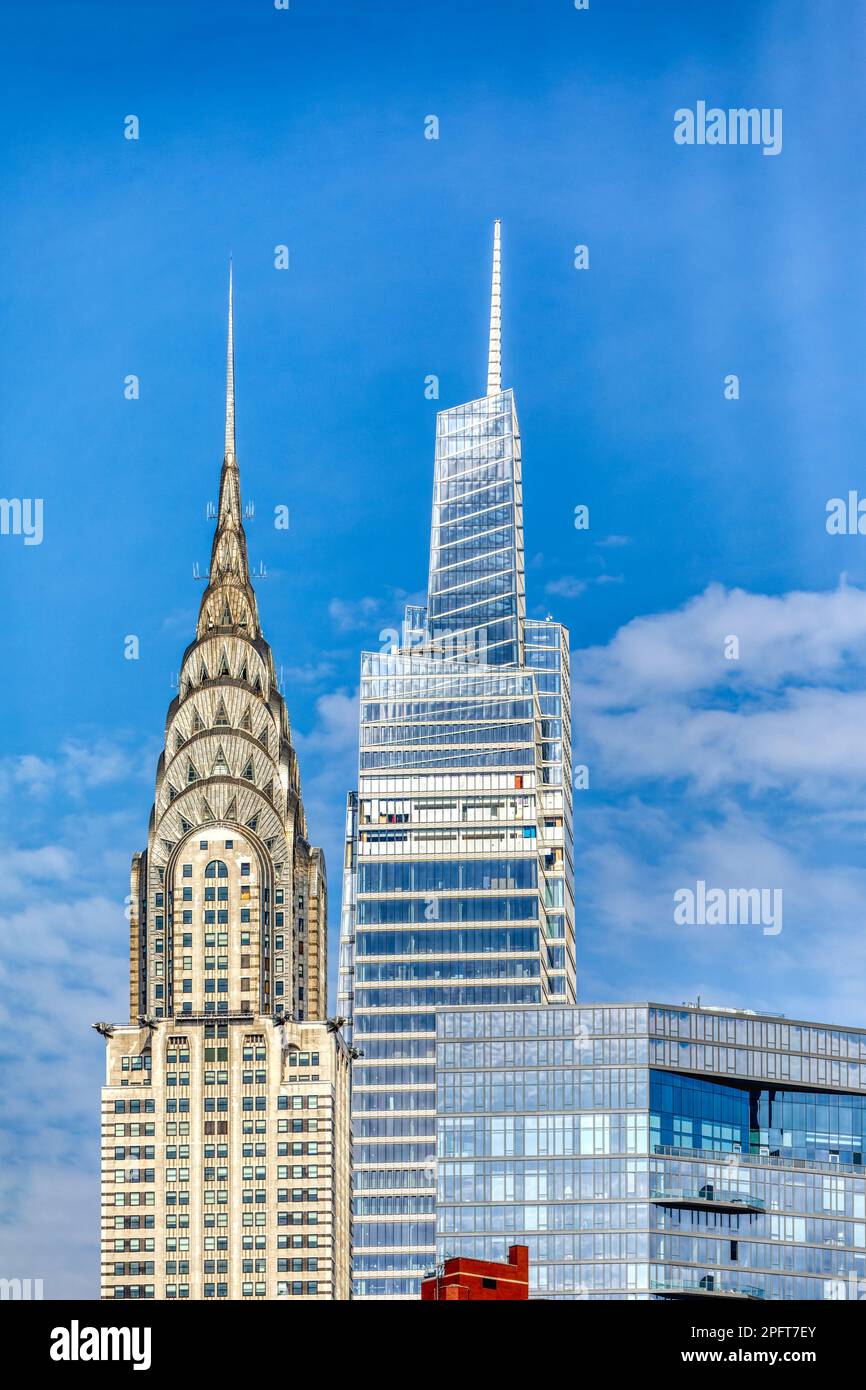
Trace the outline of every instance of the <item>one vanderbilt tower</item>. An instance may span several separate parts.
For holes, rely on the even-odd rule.
[[[437,1009],[460,1005],[568,1004],[575,998],[568,634],[559,623],[526,615],[521,444],[513,393],[501,385],[501,226],[495,227],[486,394],[438,413],[427,606],[408,608],[400,649],[362,655],[358,792],[350,795],[340,963],[340,1009],[351,1018],[353,1044],[363,1055],[352,1073],[355,1156],[355,1295],[368,1298],[413,1298],[435,1258],[435,1211],[437,1183],[435,1058]]]
[[[249,571],[236,452],[232,288],[229,292],[225,443],[210,567],[194,639],[183,654],[177,694],[169,706],[145,851],[132,857],[129,1024],[96,1024],[107,1040],[106,1084],[102,1092],[101,1291],[104,1299],[329,1299],[349,1297],[350,1210],[349,1049],[326,1019],[326,876],[322,851],[309,843],[296,754],[270,648],[263,636]]]

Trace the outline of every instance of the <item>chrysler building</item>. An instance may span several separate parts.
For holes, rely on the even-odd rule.
[[[309,842],[296,754],[270,648],[262,633],[248,562],[236,452],[232,288],[230,273],[224,454],[210,566],[194,638],[183,654],[177,693],[168,710],[145,851],[133,855],[130,924],[130,1023],[96,1025],[107,1041],[106,1084],[102,1093],[102,1298],[347,1298],[351,1244],[349,1090],[350,1051],[340,1034],[340,1021],[327,1022],[327,890],[323,853]]]

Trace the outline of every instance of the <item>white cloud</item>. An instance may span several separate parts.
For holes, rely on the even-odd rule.
[[[4,1057],[4,1086],[0,1095],[0,1171],[0,1267],[8,1277],[43,1277],[46,1297],[98,1297],[98,1140],[99,1090],[104,1078],[104,1043],[90,1028],[96,1019],[124,1017],[127,998],[127,929],[122,902],[99,897],[68,898],[44,892],[40,865],[28,906],[0,918],[3,952],[0,967],[0,1044]],[[75,885],[67,878],[67,890],[75,892]]]
[[[95,1020],[124,1018],[128,1004],[128,926],[123,908],[137,816],[132,804],[116,804],[117,793],[147,803],[137,779],[146,755],[139,742],[130,756],[126,742],[69,740],[51,756],[9,758],[0,763],[0,785],[6,804],[0,848],[0,876],[4,889],[0,919],[0,1043],[5,1080],[0,1095],[0,1271],[8,1277],[44,1278],[46,1297],[96,1297],[98,1293],[98,1096],[104,1075],[104,1043],[89,1027]],[[110,789],[116,808],[105,808]]]
[[[608,783],[621,785],[633,778],[683,779],[700,789],[743,786],[753,793],[776,789],[804,799],[832,803],[848,794],[866,770],[866,742],[861,735],[866,715],[866,592],[845,587],[823,594],[794,593],[774,598],[714,587],[674,612],[637,619],[622,628],[606,647],[575,653],[572,669],[576,751],[580,762],[595,762]],[[732,636],[738,637],[740,660],[725,660],[725,641]]]
[[[861,984],[866,966],[866,934],[862,929],[866,899],[866,866],[832,854],[825,839],[814,844],[807,821],[782,823],[770,807],[744,809],[733,802],[699,804],[694,800],[675,801],[663,809],[638,797],[582,812],[578,796],[577,834],[584,841],[577,879],[578,966],[582,999],[653,999],[661,1002],[704,1001],[856,1026],[866,1024]],[[673,894],[677,888],[694,886],[699,878],[709,886],[781,889],[785,921],[780,936],[764,936],[759,926],[685,927],[673,923]]]
[[[278,667],[278,673],[284,683],[284,688],[290,693],[293,687],[300,685],[309,686],[318,684],[333,677],[335,668],[335,664],[333,660],[327,658],[315,661],[305,665],[282,666]]]
[[[367,596],[357,600],[345,600],[337,598],[332,599],[328,606],[329,615],[336,630],[342,633],[373,626],[380,620],[384,609],[384,600]]]
[[[545,594],[568,598],[576,598],[583,594],[590,584],[601,585],[620,584],[624,582],[624,576],[620,574],[611,574],[604,572],[588,580],[581,580],[574,576],[568,575],[549,582],[545,586]]]
[[[426,604],[426,594],[410,593],[400,587],[393,587],[380,597],[365,596],[357,600],[332,599],[328,607],[329,615],[336,630],[342,634],[359,630],[372,633],[377,641],[380,628],[389,628],[399,630],[403,620],[405,604]]]
[[[14,1195],[16,1219],[13,1225],[0,1225],[0,1267],[5,1277],[42,1279],[44,1299],[92,1299],[98,1297],[100,1252],[99,1247],[99,1192],[93,1176],[98,1169],[99,1156],[96,1138],[82,1134],[80,1154],[88,1166],[51,1161],[47,1144],[43,1157],[28,1168],[26,1184],[17,1189],[15,1169],[7,1169],[0,1190],[0,1210],[6,1206],[7,1197]]]
[[[51,792],[59,792],[76,797],[89,790],[130,781],[140,781],[143,777],[152,778],[157,754],[155,740],[126,739],[110,739],[100,736],[90,740],[81,737],[65,740],[50,758],[30,754],[13,756],[0,760],[0,792],[8,799],[20,798],[21,791],[39,797]]]
[[[665,700],[635,710],[606,712],[594,706],[577,725],[578,762],[597,761],[609,782],[620,785],[637,777],[690,781],[701,792],[740,786],[755,794],[775,789],[802,800],[832,803],[855,792],[858,802],[866,769],[866,694],[828,689],[811,690],[796,688],[779,694],[775,704],[741,705],[734,709],[696,708],[687,701]]]
[[[713,585],[675,611],[635,619],[620,629],[607,646],[581,652],[579,675],[584,703],[623,707],[665,696],[686,696],[719,688],[743,693],[771,691],[782,682],[800,681],[815,685],[827,678],[837,679],[847,671],[855,670],[861,679],[866,666],[866,591],[846,586],[822,593],[794,592],[776,597]],[[731,635],[739,638],[740,660],[725,660],[724,640]]]
[[[547,594],[570,598],[575,598],[581,595],[587,588],[587,582],[572,576],[565,576],[549,582],[544,586]]]
[[[0,846],[0,880],[3,884],[5,901],[9,902],[33,890],[36,885],[68,881],[74,870],[76,860],[68,848],[58,845],[45,845],[34,849],[20,849]]]
[[[791,593],[773,598],[714,586],[679,609],[632,621],[602,647],[572,653],[575,761],[590,766],[590,791],[576,794],[579,970],[584,998],[617,997],[706,1000],[856,1025],[865,1023],[861,984],[866,963],[866,860],[862,788],[866,765],[866,593],[844,587],[828,593]],[[673,892],[700,879],[713,886],[781,888],[785,925],[779,937],[764,937],[758,928],[682,928],[673,923]],[[740,661],[724,661],[724,639],[732,633],[740,638]]]
[[[319,696],[316,702],[316,722],[312,731],[308,735],[296,734],[297,748],[305,750],[305,760],[320,767],[329,759],[351,751],[357,757],[359,707],[357,690],[353,695],[343,690]]]

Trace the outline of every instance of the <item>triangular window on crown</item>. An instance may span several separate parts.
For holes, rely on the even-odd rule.
[[[214,718],[214,726],[229,726],[229,719],[224,700],[220,697]]]
[[[230,775],[230,770],[221,743],[217,748],[216,754],[211,769],[211,775]]]
[[[267,725],[264,725],[258,737],[260,742],[266,750],[269,748],[269,735]]]
[[[257,830],[258,822],[258,815],[254,815],[251,819],[246,822],[247,827],[255,831]]]
[[[237,812],[236,799],[234,796],[230,801],[225,812],[225,818],[228,820],[233,820],[237,818]]]
[[[192,829],[191,825],[188,821],[181,817],[180,820],[181,829],[183,833],[187,833]]]
[[[248,668],[246,662],[244,662],[240,673],[240,678],[244,683],[249,683]]]
[[[199,779],[199,774],[191,760],[188,760],[187,775],[187,784],[192,783]]]
[[[242,778],[252,781],[254,781],[254,774],[253,761],[251,758],[247,763],[242,773]]]
[[[174,800],[177,795],[179,794],[177,789],[169,782],[168,785],[169,794],[169,798],[170,802]]]
[[[192,683],[190,679],[187,679],[184,683],[182,693],[183,697],[187,696],[192,689]]]
[[[233,621],[229,604],[227,597],[224,602],[223,610],[221,620],[221,624],[224,626],[231,626]]]
[[[193,732],[197,733],[203,731],[205,726],[199,714],[197,709],[195,709],[193,715]]]
[[[175,735],[175,751],[181,750],[186,740],[180,732],[176,730]]]
[[[218,674],[221,676],[229,676],[230,672],[227,654],[225,649],[223,647]]]
[[[248,704],[245,710],[240,723],[240,728],[245,731],[252,732],[251,710],[249,704]]]
[[[201,664],[200,675],[200,680],[203,682],[209,679],[209,675],[207,667],[203,660]]]
[[[261,680],[259,675],[257,673],[253,687],[255,693],[262,694],[262,685]]]
[[[162,843],[169,853],[174,849],[175,842],[165,839],[163,839]]]
[[[203,821],[215,821],[215,816],[206,798],[202,797],[200,800],[200,814]]]

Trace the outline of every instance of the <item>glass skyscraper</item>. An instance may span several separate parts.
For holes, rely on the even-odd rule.
[[[502,1260],[513,1243],[529,1246],[530,1296],[552,1299],[863,1300],[866,1294],[866,1032],[737,1011],[649,1004],[615,1006],[457,1009],[438,1015],[437,1076],[438,1185],[437,1250],[439,1261],[450,1255]]]
[[[361,656],[359,788],[349,796],[340,961],[340,1007],[360,1056],[354,1067],[353,1118],[355,1141],[355,1297],[418,1297],[421,1277],[435,1258],[435,1010],[456,1005],[569,1004],[575,999],[568,633],[559,623],[526,618],[520,437],[513,392],[501,388],[500,225],[495,223],[487,393],[483,398],[439,412],[437,423],[428,603],[407,608],[401,641],[388,651]]]

